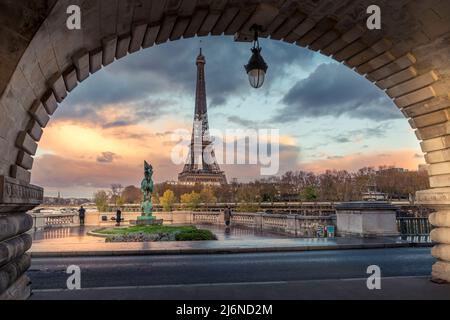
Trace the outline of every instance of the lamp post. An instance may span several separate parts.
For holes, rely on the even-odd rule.
[[[262,49],[259,44],[258,35],[258,31],[261,31],[261,26],[254,25],[249,29],[254,32],[254,42],[253,47],[251,50],[252,54],[247,65],[244,66],[248,75],[250,84],[254,88],[259,88],[263,85],[268,67],[261,54]]]

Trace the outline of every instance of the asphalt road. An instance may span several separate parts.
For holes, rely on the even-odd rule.
[[[271,253],[201,255],[122,256],[111,257],[42,258],[33,258],[28,274],[32,281],[34,289],[65,289],[68,276],[65,271],[69,265],[78,265],[81,270],[81,288],[168,285],[234,283],[284,281],[367,278],[366,270],[369,265],[378,265],[381,269],[382,277],[429,276],[434,259],[430,256],[430,248],[393,248],[386,249],[344,250]]]

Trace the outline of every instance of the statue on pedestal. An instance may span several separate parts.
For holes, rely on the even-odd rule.
[[[152,215],[153,206],[152,203],[152,195],[154,187],[154,184],[152,179],[153,171],[152,165],[144,161],[144,178],[141,183],[141,190],[143,194],[143,200],[141,204],[141,217],[138,218],[138,220],[142,220],[146,219],[151,220],[155,218]]]

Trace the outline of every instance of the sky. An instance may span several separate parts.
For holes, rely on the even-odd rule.
[[[206,84],[210,130],[245,129],[278,129],[280,138],[278,175],[290,170],[303,170],[322,172],[328,169],[342,169],[353,171],[365,166],[390,165],[414,170],[425,161],[413,131],[398,109],[380,89],[355,72],[327,57],[304,48],[273,40],[261,39],[262,53],[269,67],[264,85],[259,90],[250,87],[244,67],[250,56],[251,43],[235,43],[232,37],[209,37],[200,39],[194,38],[165,43],[127,56],[102,69],[79,85],[60,106],[45,129],[39,145],[32,174],[32,182],[44,187],[46,196],[53,196],[60,192],[62,197],[91,197],[96,190],[109,188],[111,184],[139,185],[143,175],[143,160],[153,164],[155,183],[176,179],[184,164],[173,164],[171,155],[178,142],[173,133],[181,129],[191,131],[193,121],[196,75],[195,60],[201,45],[206,59]],[[243,182],[261,178],[260,166],[251,164],[221,164],[229,180],[235,178]]]

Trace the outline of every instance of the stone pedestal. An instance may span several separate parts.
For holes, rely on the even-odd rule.
[[[431,231],[430,236],[431,240],[437,243],[432,250],[432,255],[439,260],[432,266],[432,279],[438,282],[450,282],[450,187],[438,188],[416,192],[416,203],[434,209],[437,211],[429,216],[429,220],[434,229]]]
[[[33,224],[33,219],[26,212],[43,202],[43,189],[39,187],[31,185],[9,177],[0,176],[0,300],[11,299],[25,299],[29,297],[31,290],[29,278],[24,274],[30,265],[30,257],[25,252],[30,249],[32,242],[32,238],[26,232],[32,228]]]
[[[396,207],[386,202],[349,202],[336,205],[337,235],[340,236],[377,237],[386,236],[398,236],[399,234],[396,221]]]
[[[153,216],[141,216],[137,217],[137,220],[130,221],[130,224],[133,225],[145,226],[146,225],[162,225],[163,223],[163,219],[157,219]]]

